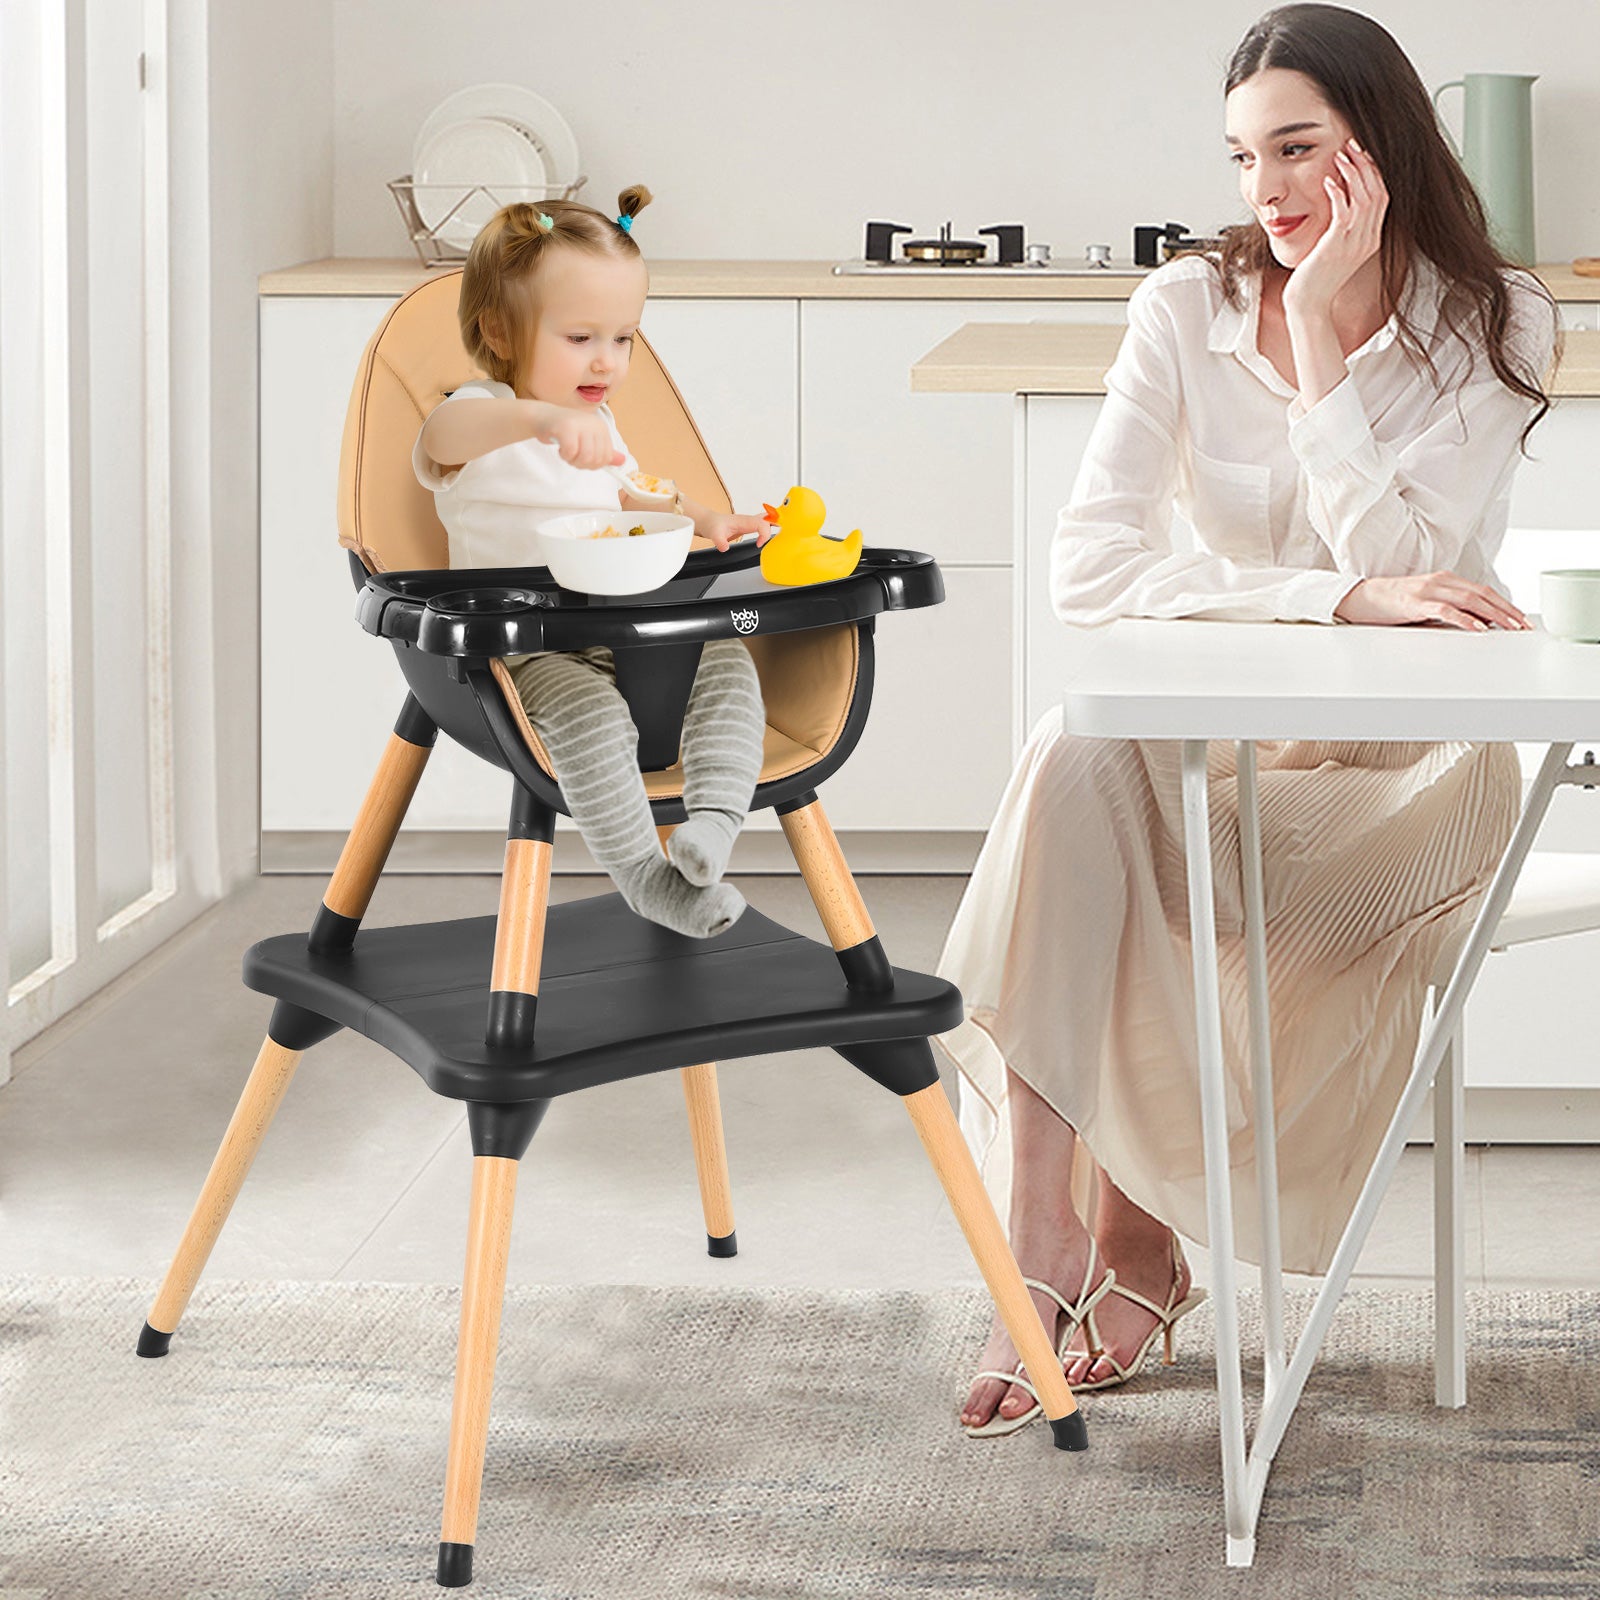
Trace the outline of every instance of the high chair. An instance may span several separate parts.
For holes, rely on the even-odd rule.
[[[935,977],[891,966],[815,791],[856,746],[871,698],[876,617],[940,602],[943,584],[933,559],[913,551],[865,550],[857,571],[837,582],[780,590],[761,581],[755,547],[693,550],[678,578],[651,594],[602,602],[559,589],[545,568],[448,570],[445,532],[409,464],[419,426],[445,394],[474,375],[456,325],[459,272],[435,277],[397,302],[373,336],[358,370],[345,430],[339,488],[340,543],[349,550],[362,628],[391,643],[409,691],[309,933],[265,938],[244,955],[244,983],[276,1000],[257,1060],[138,1343],[139,1355],[163,1356],[302,1052],[346,1026],[370,1037],[408,1063],[435,1092],[467,1102],[473,1176],[437,1583],[470,1583],[518,1163],[555,1096],[641,1074],[678,1068],[684,1085],[710,1254],[733,1256],[736,1243],[714,1061],[826,1045],[903,1100],[1040,1399],[1058,1449],[1086,1449],[1087,1432],[945,1097],[927,1038],[962,1020],[959,991]],[[558,775],[525,715],[502,658],[510,654],[609,645],[639,737],[639,762],[662,837],[682,818],[681,721],[703,642],[743,636],[758,668],[766,710],[764,760],[752,807],[774,807],[830,942],[825,946],[748,909],[732,929],[710,940],[689,939],[635,916],[615,893],[548,907],[554,816],[564,810]],[[498,916],[361,930],[368,903],[439,730],[512,776],[512,797]],[[676,389],[641,336],[614,409],[637,458],[706,505],[729,508],[727,492]]]

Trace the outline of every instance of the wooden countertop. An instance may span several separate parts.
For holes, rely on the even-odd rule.
[[[925,273],[835,276],[830,261],[706,261],[663,259],[649,261],[652,294],[663,298],[846,299],[1125,300],[1142,277],[1107,273],[1102,276],[1032,276],[1022,269],[1012,272],[930,269]],[[260,274],[259,294],[276,296],[398,296],[432,275],[413,257],[399,258],[327,258]],[[1578,277],[1567,263],[1534,268],[1558,300],[1600,301],[1600,280]]]
[[[930,393],[1030,393],[1072,395],[1103,395],[1105,371],[1110,367],[1125,331],[1122,327],[1040,321],[1029,323],[975,323],[964,326],[923,356],[911,369],[911,390]],[[1564,355],[1551,392],[1559,396],[1600,397],[1600,331],[1566,330]]]
[[[708,261],[649,259],[651,296],[655,298],[968,300],[1125,300],[1142,277],[1107,273],[1102,276],[1027,275],[1023,269],[1011,272],[934,269],[921,273],[834,275],[831,261]],[[257,281],[262,296],[398,296],[434,274],[414,259],[329,258],[262,274]],[[1591,298],[1600,299],[1600,280],[1594,280]]]

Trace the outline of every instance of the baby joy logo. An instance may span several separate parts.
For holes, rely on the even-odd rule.
[[[754,608],[742,608],[731,612],[732,620],[737,632],[743,636],[754,632],[758,625],[759,618],[758,613]]]

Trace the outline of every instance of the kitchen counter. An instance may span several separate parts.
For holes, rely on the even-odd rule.
[[[698,261],[648,258],[652,295],[664,298],[899,300],[1125,300],[1142,277],[1108,272],[1098,275],[1031,274],[1026,270],[930,268],[924,273],[833,275],[831,261]],[[400,295],[433,274],[413,257],[399,258],[325,258],[265,273],[258,278],[259,294],[278,296]],[[1559,301],[1600,301],[1600,279],[1580,278],[1564,263],[1534,268]]]
[[[930,268],[924,273],[834,275],[831,261],[700,261],[648,258],[651,297],[683,299],[986,299],[1078,299],[1125,300],[1141,277],[1105,272],[1095,276],[1029,273],[1025,270]],[[424,268],[414,259],[328,258],[260,275],[259,294],[316,296],[399,295],[439,271]]]
[[[1104,374],[1114,359],[1125,330],[1121,327],[1040,322],[1026,323],[974,323],[966,325],[934,347],[911,367],[911,389],[928,393],[1015,393],[1094,395],[1104,394]],[[1563,397],[1600,397],[1600,330],[1566,330],[1565,349],[1551,393]],[[1589,285],[1590,298],[1600,298],[1600,280],[1576,278],[1576,283]]]

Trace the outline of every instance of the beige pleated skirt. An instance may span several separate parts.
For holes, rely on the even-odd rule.
[[[1166,742],[1088,740],[1063,734],[1058,708],[1041,719],[1015,769],[960,906],[937,970],[962,989],[968,1021],[936,1041],[958,1065],[962,1126],[1002,1218],[1011,1198],[1007,1066],[1069,1122],[1113,1183],[1136,1204],[1197,1243],[1208,1245],[1181,799],[1180,745]],[[1295,742],[1261,743],[1257,752],[1284,1269],[1325,1272],[1410,1072],[1432,967],[1446,939],[1472,916],[1514,826],[1520,799],[1520,768],[1512,745]],[[1212,744],[1208,771],[1237,1255],[1260,1263],[1234,745]],[[1074,1194],[1090,1164],[1079,1155]]]

